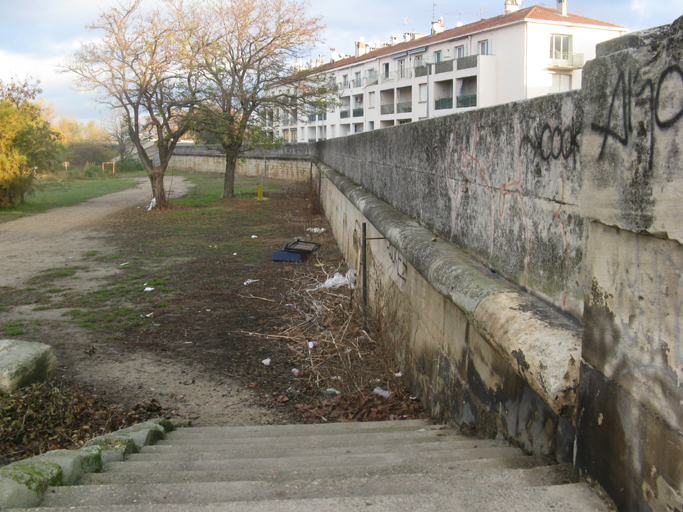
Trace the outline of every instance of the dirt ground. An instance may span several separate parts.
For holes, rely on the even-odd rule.
[[[321,382],[320,373],[295,375],[294,368],[302,365],[307,340],[331,335],[334,342],[334,327],[305,310],[321,303],[307,291],[337,270],[347,271],[323,215],[312,214],[311,204],[302,193],[283,194],[263,202],[243,198],[212,206],[212,216],[205,215],[207,204],[185,204],[167,212],[147,212],[149,186],[143,183],[129,190],[0,225],[0,258],[5,264],[0,279],[0,325],[5,327],[2,337],[44,342],[53,346],[59,361],[57,376],[77,383],[96,395],[126,407],[156,399],[169,415],[193,420],[196,425],[247,425],[326,420],[311,400],[318,393],[325,393],[330,381]],[[407,401],[397,368],[376,363],[347,375],[330,376],[339,390],[354,387],[368,395],[375,385],[395,390],[396,396]],[[322,244],[317,256],[302,264],[272,262],[272,251],[299,236]],[[376,418],[383,405],[368,396],[346,404],[359,417]],[[335,308],[352,308],[352,290],[340,289],[331,295]],[[364,354],[376,350],[368,334],[355,327],[354,347],[365,342]],[[423,414],[418,406],[396,402],[396,413]],[[172,194],[183,195],[192,185],[175,177]],[[328,397],[322,408],[336,406],[341,397]],[[323,234],[312,234],[309,228],[327,228]],[[352,348],[345,349],[350,365]]]

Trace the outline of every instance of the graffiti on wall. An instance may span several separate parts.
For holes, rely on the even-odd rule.
[[[392,275],[396,275],[401,281],[405,282],[407,273],[408,267],[407,263],[403,256],[392,244],[387,241],[386,246],[387,253],[392,264]]]
[[[676,64],[668,67],[655,79],[642,77],[640,70],[621,70],[618,74],[611,95],[611,99],[604,124],[593,122],[591,126],[592,130],[602,134],[603,138],[598,160],[604,158],[608,141],[612,140],[625,147],[639,139],[646,139],[646,146],[636,148],[639,153],[645,149],[647,153],[645,160],[649,170],[653,169],[657,134],[656,126],[659,130],[665,130],[675,125],[683,116],[683,69]]]
[[[581,126],[571,113],[559,122],[548,120],[523,131],[516,115],[514,121],[514,163],[498,157],[504,148],[500,147],[506,140],[496,140],[493,130],[487,126],[473,125],[467,150],[459,152],[455,129],[451,134],[446,157],[446,179],[452,206],[452,237],[461,227],[458,221],[463,198],[466,194],[480,205],[486,205],[486,211],[477,212],[488,217],[488,258],[492,259],[496,242],[496,223],[502,223],[502,229],[513,230],[515,225],[523,226],[523,256],[523,276],[521,284],[528,287],[531,252],[533,218],[529,218],[528,198],[525,198],[524,181],[539,161],[553,165],[559,170],[551,200],[557,203],[552,219],[561,228],[565,273],[568,277],[570,261],[564,210],[565,202],[566,168],[568,161],[578,155]],[[567,293],[566,282],[561,304],[566,307]],[[504,179],[510,176],[510,167],[513,167],[512,179]]]

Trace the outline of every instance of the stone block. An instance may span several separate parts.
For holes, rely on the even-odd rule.
[[[52,375],[57,365],[57,359],[54,355],[52,347],[41,343],[7,339],[1,339],[0,344],[0,393],[9,393],[19,388],[38,382],[44,381]]]
[[[26,462],[19,462],[0,468],[0,502],[4,508],[25,508],[39,506],[46,488],[51,485],[61,485],[62,471],[60,466],[51,462],[34,462],[30,460]]]

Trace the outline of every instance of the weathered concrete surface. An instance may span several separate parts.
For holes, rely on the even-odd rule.
[[[307,160],[308,145],[291,145],[280,148],[275,152],[263,151],[246,153],[243,159],[238,160],[235,172],[237,176],[262,177],[266,179],[273,179],[297,181],[307,181],[311,176],[311,163]],[[172,171],[207,172],[221,174],[225,173],[225,158],[216,145],[196,145],[187,143],[177,146],[167,168]]]
[[[503,433],[534,454],[552,454],[565,461],[572,459],[577,400],[581,336],[577,325],[539,299],[520,292],[499,276],[446,242],[435,239],[433,234],[323,164],[318,163],[326,178],[323,182],[323,204],[338,242],[350,266],[360,266],[361,223],[368,223],[368,233],[369,240],[367,253],[370,302],[381,317],[393,340],[397,359],[401,362],[413,389],[433,415],[487,435]]]
[[[586,126],[583,136],[582,155],[584,182],[580,198],[580,212],[590,220],[585,253],[586,279],[580,396],[580,421],[577,445],[577,466],[602,484],[622,510],[683,510],[683,343],[681,336],[683,245],[683,118],[683,17],[672,25],[635,34],[598,46],[598,58],[585,66],[583,88]]]
[[[57,359],[51,346],[41,343],[7,339],[0,339],[0,394],[12,392],[17,389],[33,383],[45,381],[53,373],[57,366]]]
[[[312,144],[318,158],[396,209],[473,255],[486,265],[518,285],[533,291],[579,319],[583,305],[582,262],[584,222],[579,215],[578,200],[581,183],[579,152],[583,113],[579,93],[575,92],[504,105]]]
[[[683,18],[679,18],[673,25],[632,34],[598,46],[599,57],[585,66],[582,85],[585,108],[586,126],[582,138],[582,154],[585,185],[582,189],[580,199],[582,216],[635,232],[642,232],[683,242],[683,176],[680,172],[683,162],[683,66],[681,62],[683,49]]]

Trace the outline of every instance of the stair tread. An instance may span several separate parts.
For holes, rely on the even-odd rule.
[[[81,486],[52,488],[46,495],[43,502],[45,506],[65,506],[69,504],[87,505],[110,504],[121,505],[137,503],[155,503],[159,504],[176,503],[196,504],[203,503],[273,499],[302,499],[356,496],[397,495],[418,493],[425,494],[438,493],[442,494],[465,493],[477,490],[485,494],[490,488],[499,487],[516,488],[568,484],[566,469],[555,466],[545,468],[476,472],[457,472],[437,474],[404,474],[342,479],[337,478],[298,480],[282,483],[258,481],[212,482],[198,482],[167,484],[137,484]]]
[[[512,488],[491,488],[483,493],[472,490],[455,493],[417,493],[397,495],[378,495],[370,497],[351,496],[347,497],[300,499],[285,499],[192,504],[192,510],[198,512],[263,512],[276,510],[282,512],[318,512],[322,510],[334,510],[338,512],[354,512],[361,510],[370,512],[391,510],[395,512],[433,512],[447,510],[454,512],[481,512],[495,510],[504,510],[508,512],[587,512],[608,512],[610,508],[585,484],[570,484],[559,486]],[[157,512],[160,505],[135,503],[122,505],[79,505],[77,509],[84,512]],[[178,512],[187,510],[187,504],[166,503],[162,509],[166,512]],[[53,512],[67,512],[75,509],[70,507],[53,508]],[[36,508],[32,512],[45,512],[45,508]]]
[[[514,456],[508,457],[439,462],[426,459],[408,464],[382,465],[374,465],[316,468],[254,469],[250,470],[230,468],[218,470],[196,470],[184,471],[176,469],[159,471],[149,468],[145,472],[111,471],[87,474],[82,477],[81,484],[86,485],[117,483],[160,483],[205,482],[251,480],[259,480],[277,482],[323,478],[346,478],[378,475],[419,473],[428,474],[458,471],[488,471],[541,468],[554,465],[548,457],[528,456],[519,453]],[[124,467],[125,463],[117,463]]]

